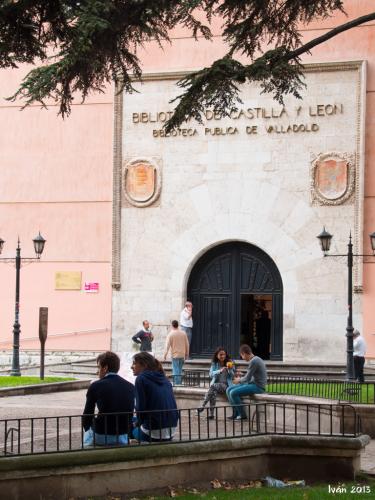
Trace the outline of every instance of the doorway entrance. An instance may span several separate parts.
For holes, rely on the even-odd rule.
[[[272,295],[241,294],[241,327],[240,344],[249,344],[255,354],[265,360],[269,360],[272,349],[271,340],[272,308]]]
[[[219,345],[223,345],[233,357],[237,357],[239,346],[243,343],[248,343],[260,357],[265,359],[282,360],[282,337],[283,333],[282,316],[282,283],[280,274],[273,260],[259,248],[246,243],[232,242],[216,246],[203,255],[197,262],[193,268],[188,281],[187,296],[193,303],[193,315],[194,323],[191,356],[197,358],[209,358]]]

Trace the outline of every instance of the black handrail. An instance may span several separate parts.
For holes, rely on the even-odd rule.
[[[361,433],[360,418],[353,406],[348,404],[316,404],[277,402],[251,402],[241,406],[247,415],[246,419],[236,420],[230,419],[233,409],[229,406],[216,406],[213,419],[209,418],[209,408],[198,414],[195,408],[172,410],[158,410],[151,412],[100,414],[101,421],[118,422],[115,436],[94,434],[92,445],[87,449],[117,446],[136,446],[140,443],[133,438],[128,430],[126,442],[120,439],[124,436],[119,434],[119,424],[125,420],[131,422],[130,429],[138,428],[137,420],[143,422],[141,430],[152,438],[148,444],[159,443],[163,444],[218,440],[251,436],[275,434],[284,435],[333,436],[358,437]],[[75,451],[85,449],[82,425],[82,415],[64,415],[0,420],[0,448],[4,451],[3,456],[27,455]],[[94,422],[97,415],[90,415]],[[17,446],[13,445],[17,434]]]

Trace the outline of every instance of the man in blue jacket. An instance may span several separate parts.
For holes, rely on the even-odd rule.
[[[117,374],[120,367],[120,359],[115,353],[108,351],[97,356],[97,362],[99,379],[91,384],[87,392],[86,398],[86,402],[82,418],[82,424],[85,431],[84,438],[84,447],[95,445],[123,445],[128,443],[128,433],[131,426],[131,420],[134,407],[134,401],[135,395],[134,386]],[[94,417],[95,407],[96,405],[98,410],[98,415]]]

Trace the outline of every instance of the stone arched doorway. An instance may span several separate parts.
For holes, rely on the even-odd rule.
[[[227,348],[232,356],[237,357],[240,344],[245,343],[252,345],[254,352],[265,359],[282,360],[283,330],[283,293],[281,276],[274,262],[264,251],[253,245],[240,242],[228,242],[217,246],[206,252],[193,267],[188,281],[187,294],[194,306],[193,314],[194,324],[191,354],[193,358],[206,358],[211,356],[217,346],[222,345]]]

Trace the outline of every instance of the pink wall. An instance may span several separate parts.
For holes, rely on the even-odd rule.
[[[112,88],[107,94],[91,97],[86,104],[74,106],[71,116],[66,121],[57,116],[57,107],[51,106],[47,112],[34,105],[20,113],[18,105],[0,100],[0,149],[1,153],[0,214],[0,237],[6,240],[2,257],[14,257],[18,234],[21,240],[22,256],[33,257],[32,239],[40,230],[47,242],[40,262],[24,265],[21,271],[20,321],[21,325],[21,350],[38,348],[38,311],[40,306],[49,306],[49,337],[45,348],[59,350],[102,350],[110,347],[111,311],[111,231],[113,108]],[[14,265],[0,263],[0,349],[10,348],[14,318],[15,272]],[[86,293],[82,291],[55,290],[55,275],[56,271],[82,271],[82,281],[97,281],[100,285],[99,293]],[[1,71],[0,86],[1,96],[8,96],[14,91],[22,76],[20,71]]]

